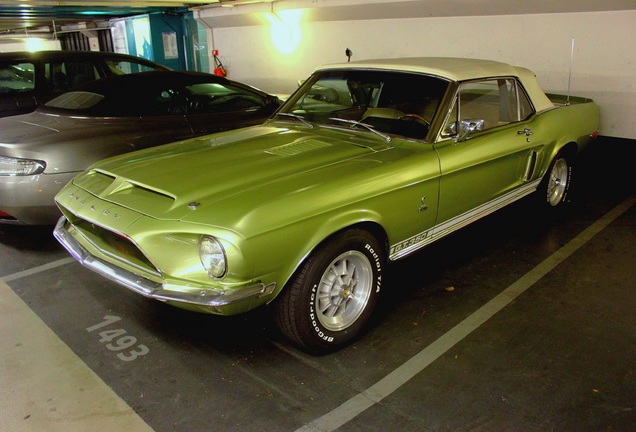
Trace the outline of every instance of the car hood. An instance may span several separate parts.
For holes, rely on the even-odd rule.
[[[141,119],[99,118],[61,116],[39,112],[10,117],[0,119],[0,155],[5,156],[46,161],[46,174],[83,171],[92,164],[101,159],[136,150],[135,144],[145,135],[150,135],[143,130],[153,130],[149,127],[144,129]]]
[[[317,187],[336,178],[345,177],[364,168],[379,163],[373,155],[391,148],[390,144],[378,137],[367,133],[352,133],[321,128],[311,129],[293,129],[263,126],[258,126],[232,132],[202,137],[109,159],[96,164],[86,174],[75,179],[75,184],[106,200],[159,219],[185,219],[210,224],[209,215],[213,212],[215,222],[220,221],[227,212],[248,212],[262,204]]]
[[[11,152],[11,156],[20,157],[43,158],[50,150],[51,143],[55,143],[64,140],[68,141],[71,133],[77,127],[81,127],[81,123],[73,119],[34,112],[33,113],[0,119],[0,145]],[[84,129],[89,130],[90,126],[86,124]]]

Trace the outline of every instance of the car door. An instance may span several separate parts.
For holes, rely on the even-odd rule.
[[[111,98],[107,101],[112,105],[108,108],[102,108],[114,113],[122,132],[126,137],[126,141],[131,145],[132,149],[137,150],[191,138],[194,136],[185,114],[185,109],[182,95],[184,89],[178,84],[167,80],[158,86],[154,85],[130,90],[130,98],[123,101],[119,98]]]
[[[187,119],[182,95],[184,90],[178,85],[167,83],[160,89],[154,89],[147,95],[138,95],[133,105],[137,105],[135,112],[140,115],[136,121],[140,130],[147,131],[138,134],[134,142],[136,150],[191,138],[195,135]]]
[[[457,94],[451,116],[444,127],[441,140],[436,146],[440,160],[441,171],[438,225],[445,223],[461,225],[497,209],[517,198],[519,194],[530,193],[536,185],[529,181],[533,178],[537,157],[542,147],[541,138],[537,139],[532,128],[533,109],[523,89],[514,78],[499,78],[462,83]]]

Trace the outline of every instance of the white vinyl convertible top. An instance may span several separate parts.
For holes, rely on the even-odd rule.
[[[453,81],[459,82],[469,80],[494,77],[505,77],[509,76],[518,77],[526,90],[537,111],[545,110],[554,106],[541,89],[534,74],[526,68],[512,66],[505,63],[490,60],[444,57],[412,57],[403,58],[367,60],[321,66],[316,70],[341,69],[370,69],[391,70],[422,73],[441,77]]]

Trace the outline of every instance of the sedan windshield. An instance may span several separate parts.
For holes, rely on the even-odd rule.
[[[304,123],[353,128],[370,131],[382,136],[396,135],[409,138],[424,139],[429,131],[430,125],[448,85],[447,81],[437,78],[420,74],[365,70],[329,70],[315,74],[288,100],[279,113],[287,121],[295,119]]]

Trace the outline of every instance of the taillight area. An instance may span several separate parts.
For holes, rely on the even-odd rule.
[[[9,214],[0,210],[0,220],[13,220],[13,221],[17,220],[16,218]]]
[[[593,139],[597,138],[599,134],[599,130],[594,131],[590,136]]]

